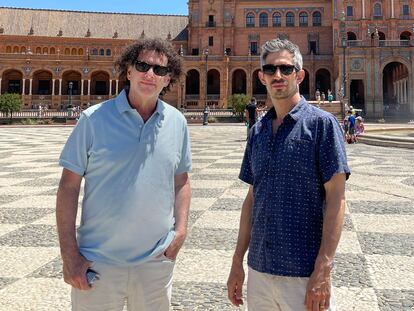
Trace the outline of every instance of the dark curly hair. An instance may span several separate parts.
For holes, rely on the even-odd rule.
[[[171,68],[170,77],[171,75],[170,83],[161,91],[160,95],[164,95],[168,91],[170,90],[170,86],[176,82],[182,72],[182,63],[181,58],[174,49],[174,48],[170,42],[166,40],[158,38],[148,38],[146,39],[141,39],[126,48],[122,54],[115,63],[115,67],[116,67],[120,74],[120,79],[124,79],[127,81],[127,85],[129,85],[129,80],[127,79],[127,75],[128,67],[132,65],[137,60],[139,55],[144,51],[156,51],[158,54],[166,56],[168,60],[167,66]]]

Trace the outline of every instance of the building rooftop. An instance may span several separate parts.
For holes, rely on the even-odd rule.
[[[0,7],[0,28],[3,28],[3,35],[32,35],[37,36],[83,38],[85,37],[98,38],[109,38],[130,39],[139,38],[143,34],[147,37],[156,37],[167,38],[169,34],[173,40],[185,29],[188,23],[188,17],[181,15],[166,15],[123,13],[115,13],[61,10],[39,9]]]

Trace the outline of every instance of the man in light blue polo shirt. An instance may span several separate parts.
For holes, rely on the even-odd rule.
[[[126,300],[129,310],[168,310],[170,305],[172,276],[176,256],[186,237],[191,192],[188,173],[191,169],[191,159],[189,137],[185,119],[179,111],[159,99],[159,95],[165,92],[181,73],[181,60],[169,42],[158,39],[146,39],[129,46],[117,62],[120,74],[126,76],[129,86],[115,98],[84,111],[63,149],[59,162],[63,169],[57,197],[57,222],[63,265],[64,280],[72,286],[72,310],[122,310]],[[75,225],[81,180],[85,180],[81,222],[76,236]],[[97,272],[98,278],[89,283],[85,274]]]

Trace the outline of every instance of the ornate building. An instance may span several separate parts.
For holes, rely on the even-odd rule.
[[[87,106],[119,93],[125,82],[120,81],[113,67],[113,62],[124,46],[143,36],[157,36],[171,39],[184,60],[185,75],[165,99],[177,107],[200,108],[207,104],[213,107],[226,107],[228,97],[235,93],[244,93],[266,102],[266,90],[258,79],[260,46],[267,40],[277,37],[289,39],[298,44],[303,54],[306,77],[300,87],[302,95],[312,100],[317,89],[326,94],[329,88],[336,96],[363,110],[368,117],[374,118],[414,114],[414,100],[410,100],[414,94],[414,0],[408,0],[289,1],[247,0],[189,0],[189,16],[145,15],[0,8],[0,67],[1,93],[14,91],[23,94],[26,109],[44,103],[54,108],[65,108],[68,104]]]

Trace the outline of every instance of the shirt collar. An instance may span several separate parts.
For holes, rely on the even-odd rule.
[[[302,95],[298,103],[293,107],[291,111],[289,111],[287,115],[291,118],[296,121],[300,118],[305,111],[308,103],[305,98]],[[276,112],[274,107],[272,107],[265,116],[266,119],[275,119],[277,116]]]
[[[127,90],[125,89],[121,91],[121,93],[115,98],[116,104],[116,106],[120,114],[130,111],[137,111],[132,107],[130,105],[127,96]],[[153,114],[157,115],[164,116],[165,112],[165,104],[162,100],[158,99],[157,100],[156,109]]]

